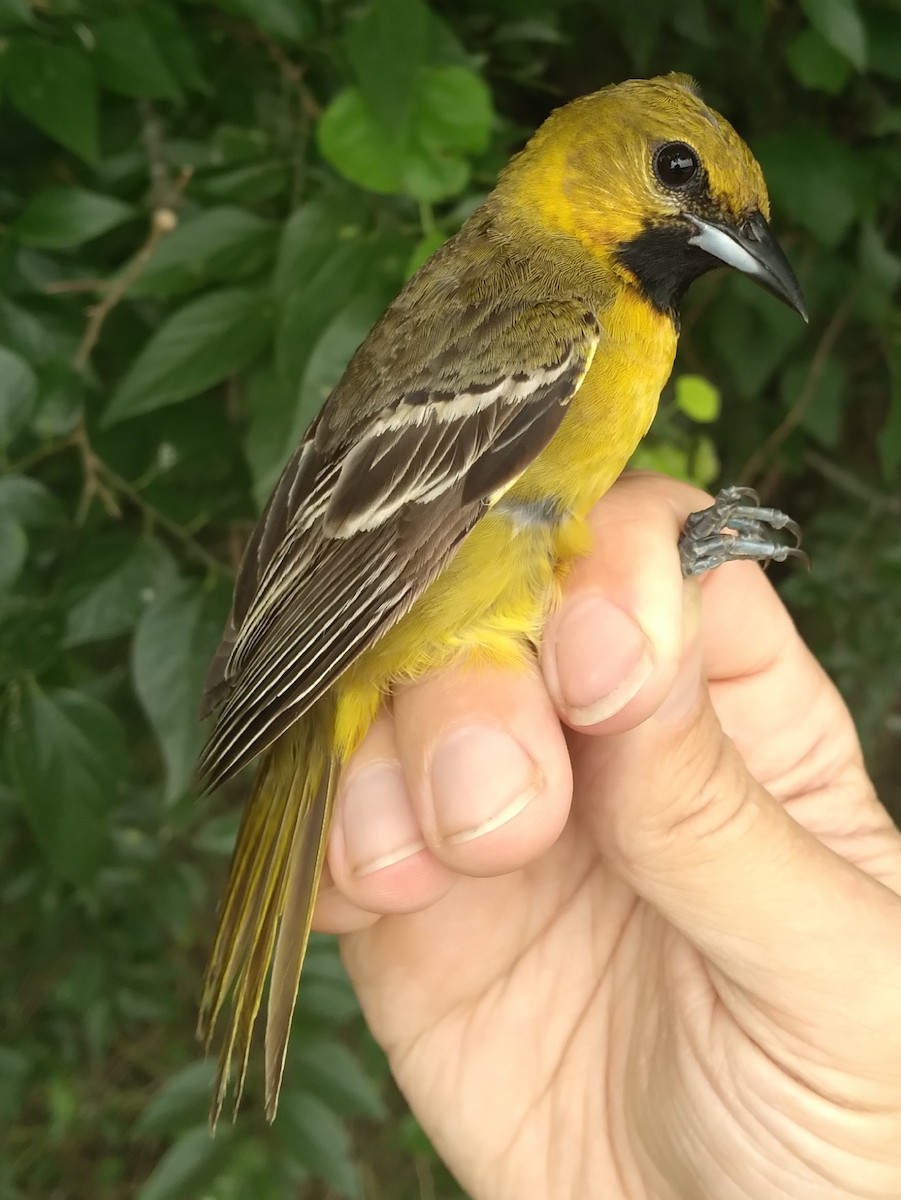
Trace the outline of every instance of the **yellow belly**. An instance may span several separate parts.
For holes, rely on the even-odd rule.
[[[519,667],[528,660],[571,561],[592,549],[586,516],[603,493],[613,484],[652,422],[660,394],[672,368],[676,337],[671,320],[653,312],[632,292],[602,315],[603,335],[592,364],[555,438],[471,533],[444,571],[428,588],[405,617],[357,660],[336,684],[335,746],[342,759],[356,746],[370,724],[382,700],[396,683],[415,679],[462,656],[473,662]],[[566,517],[556,522],[529,519],[530,507],[551,500]]]

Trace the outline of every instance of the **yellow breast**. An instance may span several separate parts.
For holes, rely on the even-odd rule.
[[[623,288],[609,307],[600,314],[601,336],[593,361],[555,438],[511,489],[511,496],[528,500],[555,497],[563,510],[582,518],[617,478],[654,418],[660,393],[671,373],[678,337],[672,320],[649,306],[633,289]]]

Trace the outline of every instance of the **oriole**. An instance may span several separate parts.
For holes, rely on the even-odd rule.
[[[239,1099],[267,973],[272,965],[265,1038],[266,1108],[274,1116],[339,770],[364,735],[392,687],[462,657],[515,667],[530,656],[571,561],[589,549],[586,515],[623,468],[651,422],[675,357],[680,299],[691,281],[723,263],[744,272],[804,313],[798,283],[767,225],[768,198],[760,167],[731,125],[704,103],[690,77],[675,74],[608,87],[556,110],[504,170],[488,199],[408,283],[368,335],[284,471],[247,547],[236,584],[232,613],[209,674],[205,705],[216,717],[199,769],[205,787],[216,787],[263,754],[237,840],[202,998],[200,1032],[208,1041],[232,993],[211,1119],[218,1117],[236,1056]]]

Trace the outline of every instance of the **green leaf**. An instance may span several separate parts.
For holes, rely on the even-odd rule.
[[[52,249],[76,246],[88,241],[135,217],[135,208],[116,198],[74,187],[50,187],[38,193],[15,223],[14,230],[19,239],[29,245]]]
[[[901,132],[901,107],[886,109],[874,116],[873,124],[871,130],[872,134],[877,137],[890,136]]]
[[[36,411],[30,422],[31,432],[42,441],[52,441],[72,434],[84,414],[87,381],[84,376],[76,371],[69,359],[57,359],[44,367],[40,375],[40,385]]]
[[[870,70],[892,80],[901,81],[901,11],[898,6],[880,5],[867,5],[866,15],[868,42],[868,54]],[[890,91],[886,88],[884,96],[887,101],[890,97]]]
[[[359,1017],[360,1013],[359,1002],[341,961],[335,940],[315,933],[311,937],[309,950],[304,965],[303,984],[298,995],[297,1012],[309,1019],[333,1026],[344,1024]]]
[[[805,401],[800,425],[827,449],[835,449],[840,440],[842,425],[842,402],[846,386],[845,373],[840,363],[832,356],[819,366],[811,381],[811,367],[808,362],[794,363],[782,374],[780,389],[784,406],[791,410],[801,399]]]
[[[451,187],[439,178],[433,190],[426,194],[409,184],[410,171],[421,170],[423,157],[433,169],[443,160],[453,162],[466,169],[464,160],[458,156],[481,153],[487,148],[494,118],[491,94],[485,82],[471,70],[457,66],[431,68],[422,72],[419,79],[411,133],[412,145],[403,169],[409,193],[426,199],[438,199],[454,194],[465,186],[465,179]]]
[[[85,591],[69,609],[66,624],[65,645],[75,646],[117,637],[133,628],[144,608],[158,596],[169,594],[174,588],[177,575],[176,565],[170,553],[156,540],[147,537],[128,547],[130,551],[123,559],[118,553],[119,560]],[[120,550],[119,538],[115,540],[116,551]],[[91,545],[92,550],[99,541],[95,538]]]
[[[285,223],[277,253],[273,288],[280,298],[284,298],[300,288],[321,289],[321,284],[317,277],[334,253],[336,246],[349,245],[355,254],[366,224],[364,211],[350,199],[328,196],[309,202],[296,209]]]
[[[377,1084],[367,1072],[358,1057],[343,1043],[333,1039],[318,1036],[314,1039],[305,1040],[291,1050],[291,1077],[304,1079],[305,1088],[335,1107],[336,1111],[346,1116],[365,1116],[375,1120],[384,1120],[386,1113],[385,1104]]]
[[[7,348],[0,346],[0,447],[6,447],[27,424],[34,410],[37,396],[37,378],[27,362]]]
[[[629,469],[654,471],[685,482],[693,482],[693,475],[689,462],[689,455],[686,449],[667,443],[645,441],[638,446],[629,462]]]
[[[404,141],[417,87],[417,74],[425,62],[427,44],[428,10],[421,0],[379,0],[369,7],[360,19],[350,25],[345,36],[345,43],[362,99],[371,114],[384,128],[394,141]]]
[[[489,91],[480,77],[463,67],[451,66],[426,69],[418,75],[414,106],[406,141],[398,141],[372,114],[357,88],[339,93],[325,111],[318,125],[319,146],[324,157],[347,178],[370,191],[386,193],[406,193],[420,200],[437,201],[460,192],[467,182],[469,170],[465,155],[482,151],[487,145],[494,116]]]
[[[45,692],[34,683],[23,691],[19,709],[11,716],[7,739],[7,760],[25,812],[50,866],[62,877],[77,883],[89,883],[101,864],[107,851],[110,808],[114,807],[125,764],[123,729],[109,708],[85,694],[69,690]]]
[[[337,1115],[317,1098],[311,1095],[290,1091],[282,1095],[275,1129],[288,1151],[314,1174],[329,1184],[343,1197],[353,1200],[362,1200],[362,1189],[354,1161],[355,1157],[346,1127]]]
[[[774,201],[774,210],[786,214],[811,231],[827,246],[835,247],[853,223],[858,210],[857,193],[864,186],[859,167],[849,149],[824,132],[816,130],[792,130],[778,133],[760,141],[756,147]]]
[[[210,202],[243,205],[255,204],[276,197],[286,190],[290,180],[289,168],[283,159],[268,159],[263,161],[251,163],[234,168],[200,176],[192,187],[192,193]]]
[[[168,69],[179,84],[186,88],[209,94],[210,86],[202,71],[190,37],[174,6],[164,3],[149,2],[142,6],[140,15]]]
[[[19,1114],[24,1101],[29,1078],[33,1069],[33,1061],[25,1050],[8,1046],[0,1046],[0,1119],[8,1126]]]
[[[332,205],[323,200],[305,206],[293,214],[286,226],[278,254],[274,284],[280,299],[278,328],[276,338],[276,362],[281,382],[296,389],[315,346],[328,324],[372,276],[383,275],[385,241],[366,233],[355,206],[344,203]]]
[[[26,0],[0,0],[0,30],[5,31],[14,28],[33,24],[33,15]]]
[[[314,20],[307,0],[217,0],[219,6],[225,10],[247,18],[263,31],[278,40],[290,43],[299,43],[307,39],[314,30]]]
[[[251,417],[244,450],[254,479],[254,496],[260,509],[264,504],[284,464],[322,404],[341,377],[350,358],[390,299],[390,286],[370,285],[349,301],[359,274],[336,269],[332,275],[317,273],[324,280],[322,289],[295,293],[285,303],[278,347],[283,355],[280,372],[267,372],[257,379],[249,397]],[[354,265],[359,269],[361,256],[354,255]],[[325,266],[326,271],[336,267],[334,262]],[[343,307],[335,308],[335,301],[343,301]],[[313,302],[318,296],[319,308]]]
[[[707,379],[699,375],[685,374],[679,376],[675,382],[675,405],[692,420],[699,423],[715,422],[720,414],[721,397],[717,388]]]
[[[709,49],[716,45],[716,39],[711,29],[704,0],[684,0],[671,9],[671,18],[674,29],[690,42]]]
[[[708,435],[703,434],[697,439],[690,456],[689,476],[688,481],[701,488],[709,488],[720,474],[721,466],[718,453],[714,442]]]
[[[135,12],[102,21],[92,27],[95,44],[95,60],[97,75],[101,83],[112,91],[130,97],[169,100],[181,100],[182,93],[158,48],[155,39],[144,21]]]
[[[258,511],[262,511],[285,463],[293,450],[290,439],[294,424],[296,386],[283,379],[273,365],[267,364],[249,378],[246,394],[248,426],[244,442],[244,452],[253,480],[253,496]]]
[[[888,350],[889,364],[892,383],[888,413],[883,427],[878,438],[879,455],[884,471],[889,479],[896,480],[901,474],[901,324],[895,331]]]
[[[669,10],[668,0],[646,0],[639,6],[632,0],[612,0],[611,7],[615,15],[617,33],[628,53],[635,68],[642,73],[647,71],[651,63],[653,54],[659,42]]]
[[[176,1135],[187,1126],[198,1124],[206,1118],[216,1069],[216,1063],[210,1058],[191,1063],[167,1078],[142,1111],[134,1129],[135,1134],[142,1136]]]
[[[464,191],[470,177],[469,163],[463,158],[435,147],[425,145],[419,147],[417,152],[408,154],[403,169],[403,191],[421,201],[428,203],[435,203]]]
[[[889,302],[901,282],[901,257],[890,249],[880,230],[871,222],[866,222],[862,225],[858,257],[861,274],[865,277],[869,292],[882,293]]]
[[[134,362],[114,395],[103,421],[108,425],[132,416],[178,402],[202,392],[242,369],[261,352],[271,334],[273,307],[267,296],[247,289],[233,288],[213,292],[192,301],[168,317],[158,328]]]
[[[230,605],[231,588],[223,585],[210,590],[194,583],[185,583],[178,591],[153,601],[144,611],[137,625],[132,649],[131,668],[135,690],[159,742],[166,769],[165,799],[169,802],[179,797],[188,786],[203,739],[199,716],[202,688],[211,657],[220,637]]]
[[[12,347],[33,365],[44,366],[63,357],[70,357],[77,343],[77,338],[62,327],[61,322],[55,321],[44,310],[39,315],[30,309],[13,303],[0,294],[0,342]]]
[[[805,87],[818,89],[831,95],[836,95],[843,91],[851,76],[853,69],[847,57],[837,51],[813,29],[804,29],[789,41],[784,50],[786,59],[794,75]]]
[[[361,252],[366,245],[361,237],[356,244],[339,244],[331,257],[311,279],[306,279],[281,302],[276,343],[276,365],[282,379],[296,385],[322,332],[334,315],[348,300],[363,279],[366,262]]]
[[[836,50],[848,58],[859,71],[865,70],[867,53],[866,31],[854,0],[801,0],[801,6],[811,25]]]
[[[131,289],[131,294],[169,296],[215,281],[232,281],[260,269],[271,257],[276,235],[273,225],[259,216],[240,208],[224,206],[206,210],[185,219],[158,246],[146,268]]]
[[[99,159],[99,117],[97,91],[86,53],[71,47],[31,37],[11,39],[5,58],[5,81],[10,99],[19,112],[49,136],[91,164]]]
[[[10,516],[0,513],[0,593],[10,589],[18,577],[26,561],[28,550],[28,538],[22,526]]]
[[[62,616],[59,606],[35,596],[12,592],[0,597],[0,683],[20,685],[23,678],[35,676],[48,669],[59,669],[61,651]]]
[[[210,1195],[209,1188],[224,1171],[234,1153],[233,1141],[223,1129],[216,1138],[211,1137],[207,1124],[186,1131],[164,1154],[137,1193],[136,1200],[196,1200],[200,1197]]]
[[[785,358],[789,349],[803,337],[804,327],[800,321],[760,289],[751,287],[746,280],[735,275],[724,279],[721,288],[722,302],[706,318],[711,344],[723,370],[727,372],[731,385],[729,392],[746,399],[756,399],[765,384]]]
[[[0,479],[0,513],[16,519],[25,529],[45,529],[60,525],[66,519],[60,500],[40,482],[28,476],[9,474]]]
[[[402,154],[392,138],[369,110],[359,89],[345,89],[330,102],[320,118],[317,129],[319,147],[322,154],[344,177],[370,191],[389,194],[399,192],[402,184]]]
[[[305,430],[343,374],[351,357],[383,310],[386,302],[386,293],[375,285],[364,290],[339,311],[320,337],[307,363],[298,393],[294,425],[288,443],[292,447],[297,444]]]

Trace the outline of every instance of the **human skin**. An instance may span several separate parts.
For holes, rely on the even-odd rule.
[[[655,475],[627,475],[600,501],[593,518],[597,551],[575,568],[546,630],[539,664],[527,675],[468,667],[442,672],[400,692],[347,767],[340,785],[316,927],[341,933],[343,954],[366,1016],[418,1118],[472,1200],[896,1200],[901,1189],[901,839],[873,791],[850,716],[834,687],[802,641],[762,570],[735,563],[688,583],[681,578],[676,539],[688,513],[710,502],[694,489]]]

